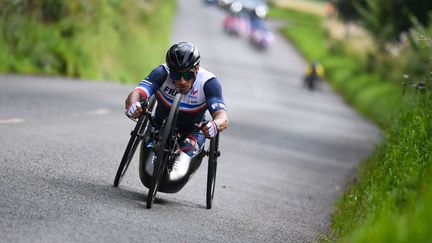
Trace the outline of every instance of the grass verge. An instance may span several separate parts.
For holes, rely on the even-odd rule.
[[[432,233],[427,229],[432,221],[432,187],[431,183],[432,161],[432,126],[430,122],[432,118],[432,98],[430,94],[420,94],[412,90],[402,96],[402,87],[397,80],[390,80],[378,66],[373,68],[379,72],[370,72],[368,66],[369,58],[355,54],[344,48],[344,43],[329,41],[323,26],[323,18],[285,9],[272,8],[270,13],[271,17],[284,19],[286,26],[281,31],[304,55],[307,60],[315,59],[321,62],[326,69],[327,77],[333,88],[342,93],[347,101],[368,117],[380,125],[384,132],[384,139],[367,161],[361,164],[357,178],[339,201],[333,216],[331,230],[321,237],[323,241],[358,242],[432,242]]]

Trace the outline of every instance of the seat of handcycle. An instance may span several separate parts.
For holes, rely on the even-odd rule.
[[[169,169],[164,171],[158,190],[159,192],[170,193],[175,193],[181,190],[197,170],[199,167],[205,154],[204,148],[201,148],[196,154],[191,157],[185,153],[181,151],[176,159],[175,163]],[[152,149],[148,147],[143,142],[141,146],[139,169],[140,179],[143,185],[148,188],[150,187],[151,180],[153,172],[153,163],[154,153]]]

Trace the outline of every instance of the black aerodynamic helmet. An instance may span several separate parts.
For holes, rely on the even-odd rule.
[[[166,58],[166,63],[169,69],[176,70],[184,70],[189,69],[194,67],[200,63],[200,54],[198,48],[194,45],[190,43],[186,42],[180,42],[175,44],[167,51]]]

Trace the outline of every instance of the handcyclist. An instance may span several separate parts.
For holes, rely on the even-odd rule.
[[[324,68],[318,61],[314,60],[307,66],[307,69],[303,79],[304,81],[304,85],[311,90],[313,90],[319,88],[320,83],[324,80],[325,73]]]
[[[180,146],[181,156],[187,156],[192,157],[202,150],[205,142],[205,138],[211,138],[216,136],[220,132],[227,128],[228,124],[228,120],[225,108],[225,103],[222,94],[222,87],[215,75],[200,66],[200,54],[198,48],[193,44],[186,42],[180,42],[171,46],[166,54],[166,63],[160,65],[153,69],[150,73],[128,96],[125,101],[126,115],[133,118],[138,118],[143,110],[139,100],[147,99],[154,94],[158,102],[155,112],[154,121],[159,127],[167,117],[176,94],[180,92],[183,96],[180,102],[180,106],[177,124],[179,134],[193,131]],[[208,110],[212,117],[211,121],[204,125],[203,122],[206,110]]]

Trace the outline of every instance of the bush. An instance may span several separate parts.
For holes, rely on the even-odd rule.
[[[162,2],[125,0],[95,1],[74,0],[68,1],[44,0],[0,1],[0,44],[4,47],[0,52],[0,71],[18,73],[60,75],[90,79],[105,79],[136,83],[147,73],[149,68],[161,62],[161,56],[163,56],[168,45],[169,36],[174,8],[174,0]],[[160,23],[160,19],[167,20]]]

